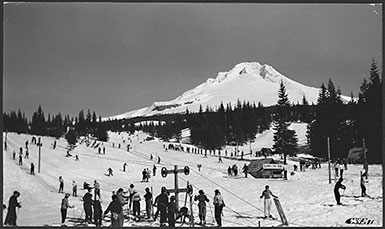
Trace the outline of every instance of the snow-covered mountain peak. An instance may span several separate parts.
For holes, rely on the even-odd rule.
[[[197,112],[201,105],[204,109],[207,105],[215,109],[221,103],[225,104],[229,103],[236,104],[237,100],[253,102],[257,103],[261,102],[265,106],[270,106],[276,104],[278,99],[278,91],[282,80],[291,103],[301,103],[304,95],[309,103],[316,103],[320,89],[314,87],[310,87],[297,82],[281,74],[271,66],[267,64],[261,64],[257,62],[243,62],[235,65],[231,70],[224,72],[219,72],[215,78],[211,77],[201,84],[192,89],[185,92],[181,95],[174,99],[169,101],[155,102],[150,106],[136,111],[128,112],[124,114],[112,117],[111,118],[119,117],[120,119],[123,116],[127,118],[138,116],[149,116],[157,114],[174,113],[185,112],[187,108],[190,112]],[[349,101],[350,97],[342,96],[345,101]]]

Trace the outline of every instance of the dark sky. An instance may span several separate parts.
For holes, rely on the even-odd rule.
[[[77,115],[80,109],[95,111],[105,117],[148,106],[157,101],[171,100],[222,71],[227,71],[240,62],[254,62],[267,63],[289,78],[309,86],[319,87],[330,79],[341,88],[343,94],[350,95],[351,90],[357,97],[363,78],[367,78],[372,58],[376,59],[382,69],[382,11],[380,5],[372,6],[365,4],[268,4],[212,3],[208,4],[194,3],[9,3],[4,5],[4,42],[3,89],[5,113],[20,108],[29,118],[41,103],[44,113]]]

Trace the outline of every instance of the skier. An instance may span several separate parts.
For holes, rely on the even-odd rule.
[[[339,188],[341,188],[345,190],[346,188],[342,183],[342,182],[343,181],[341,177],[336,184],[334,188],[334,192],[335,198],[337,202],[337,205],[342,205],[340,201],[340,198],[341,196],[339,192]]]
[[[134,192],[136,192],[136,191],[133,184],[130,184],[130,186],[127,191],[129,194],[129,198],[128,196],[129,200],[129,209],[131,212],[131,208],[133,199]]]
[[[140,217],[140,199],[141,201],[140,197],[139,192],[138,194],[135,190],[133,193],[132,199],[133,207],[133,215],[137,217],[138,217],[139,220]]]
[[[278,198],[278,197],[274,195],[271,191],[270,189],[269,191],[269,186],[267,185],[266,184],[265,189],[262,193],[260,197],[261,199],[264,198],[264,210],[265,218],[270,217],[268,218],[273,218],[271,214],[270,215],[271,203],[271,197],[269,196],[273,196],[274,198]]]
[[[153,168],[153,176],[155,177],[156,176],[156,172],[157,168],[154,163]]]
[[[243,167],[243,171],[245,174],[245,178],[247,178],[248,169],[248,165],[247,167],[246,162]]]
[[[142,172],[142,182],[147,182],[148,181],[147,172],[145,168]]]
[[[61,175],[60,177],[59,175],[59,191],[57,192],[62,193],[63,192],[64,186],[64,180]]]
[[[160,156],[158,156],[158,160],[157,163],[160,164],[161,160]]]
[[[150,160],[153,160],[153,156],[154,155],[150,154]]]
[[[361,193],[361,197],[367,197],[368,195],[366,193],[366,189],[365,185],[366,181],[364,180],[364,176],[361,170],[360,172],[360,181]]]
[[[105,147],[103,145],[103,154],[105,154]]]
[[[197,164],[198,170],[200,173],[202,165],[201,164]]]
[[[19,155],[19,165],[22,165],[22,155]]]
[[[157,206],[159,210],[160,214],[160,226],[164,226],[167,221],[167,212],[168,200],[167,189],[164,187],[161,188],[161,193],[157,198]]]
[[[100,185],[95,179],[94,181],[94,196],[95,200],[97,195],[100,199]]]
[[[219,159],[218,163],[223,163],[222,158],[219,154]]]
[[[170,198],[170,202],[168,204],[168,226],[171,227],[175,227],[175,215],[178,211],[177,207],[176,206],[175,200],[176,200],[175,196],[171,196]]]
[[[234,164],[232,168],[234,176],[237,176],[238,171],[238,167]]]
[[[77,154],[75,156],[75,161],[79,161],[79,158]]]
[[[215,219],[219,227],[223,226],[222,225],[222,219],[221,219],[223,207],[225,207],[225,204],[222,196],[221,195],[219,190],[217,189],[213,192],[215,193],[214,200],[213,202],[214,206]]]
[[[21,208],[21,203],[18,202],[17,199],[20,195],[21,194],[17,191],[14,191],[12,196],[10,197],[8,207],[8,211],[5,220],[4,225],[9,225],[14,226],[18,225],[16,223],[17,218],[16,211],[16,207]]]
[[[203,190],[199,190],[199,195],[194,197],[194,201],[198,201],[199,214],[199,218],[200,220],[199,225],[205,225],[206,223],[206,202],[209,202],[209,200],[206,195],[205,195]]]
[[[69,208],[73,208],[74,206],[69,204],[68,197],[69,199],[70,194],[68,193],[67,192],[62,200],[61,205],[61,222],[62,226],[65,226],[65,222],[67,215],[67,209]]]
[[[56,140],[54,140],[53,147],[54,150],[56,147]]]
[[[101,154],[101,149],[102,148],[98,147],[98,153]]]
[[[113,171],[111,167],[110,166],[107,170],[108,172],[108,176],[113,176]]]
[[[108,212],[111,212],[111,227],[123,227],[124,218],[123,213],[123,209],[121,204],[118,199],[117,195],[113,195],[112,198],[112,203],[111,201],[104,213],[104,217]]]
[[[205,148],[205,151],[204,158],[208,158],[207,154],[207,150]]]
[[[72,196],[73,195],[75,197],[77,197],[77,185],[75,181],[74,180],[72,184],[73,190]]]
[[[29,151],[27,147],[26,149],[26,153],[24,158],[27,158],[28,160],[29,156]]]
[[[31,162],[30,174],[33,175],[35,175],[34,170],[34,164]]]
[[[15,149],[13,152],[13,160],[15,160],[16,154]]]
[[[85,215],[85,220],[87,223],[91,223],[92,221],[92,209],[93,201],[92,199],[91,188],[89,188],[87,193],[83,196],[83,204]]]
[[[102,215],[103,213],[101,204],[99,196],[95,196],[95,200],[93,204],[94,212],[94,219],[95,225],[96,227],[100,227],[102,224]]]
[[[228,176],[232,176],[232,170],[230,166],[228,168]]]
[[[151,193],[149,188],[147,187],[145,188],[146,194],[144,196],[145,199],[146,213],[147,216],[146,219],[150,219],[151,217],[151,213],[152,197],[152,193]]]
[[[124,163],[123,166],[123,171],[124,173],[127,165],[127,164],[128,163]]]
[[[28,139],[25,143],[25,148],[28,149]]]

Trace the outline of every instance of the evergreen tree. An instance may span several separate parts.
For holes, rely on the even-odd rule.
[[[274,143],[273,148],[276,151],[274,152],[283,154],[284,160],[284,164],[286,164],[286,155],[293,155],[297,150],[297,141],[296,135],[294,131],[288,129],[290,123],[286,121],[287,119],[285,113],[288,107],[290,107],[290,103],[288,99],[288,95],[286,93],[286,88],[281,80],[280,87],[278,93],[279,99],[277,103],[278,109],[275,120],[274,125],[274,134],[273,139]]]

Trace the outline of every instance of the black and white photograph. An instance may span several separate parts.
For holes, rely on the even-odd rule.
[[[354,3],[311,2],[307,3],[264,2],[166,2],[124,1],[108,2],[22,2],[3,2],[2,122],[2,227],[302,227],[383,227],[383,60],[383,3],[365,1]]]

